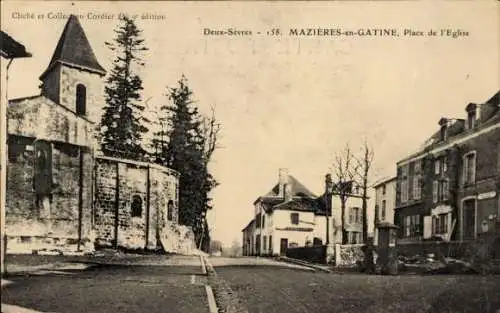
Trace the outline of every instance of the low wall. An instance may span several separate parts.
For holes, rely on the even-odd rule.
[[[398,244],[396,249],[398,254],[409,257],[419,255],[433,254],[437,257],[466,258],[480,254],[485,253],[496,259],[500,259],[500,234],[496,233],[490,233],[486,234],[483,234],[474,240],[465,242],[453,241],[449,242],[431,241],[407,244]]]
[[[327,252],[326,246],[323,245],[321,246],[306,247],[288,248],[286,251],[286,256],[290,258],[302,260],[314,263],[322,264],[326,264],[327,260],[327,256],[326,252]]]
[[[422,242],[418,243],[398,244],[396,249],[398,254],[404,256],[409,257],[417,255],[422,255],[433,254],[437,256],[457,258],[465,257],[470,256],[471,252],[471,242],[441,242]]]

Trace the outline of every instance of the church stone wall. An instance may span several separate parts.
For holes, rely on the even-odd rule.
[[[52,181],[53,187],[51,196],[47,197],[48,206],[42,206],[43,199],[37,202],[37,197],[33,188],[34,171],[34,154],[33,139],[14,135],[9,135],[8,145],[9,149],[6,201],[6,233],[9,239],[8,249],[22,243],[33,244],[42,239],[46,241],[57,242],[74,242],[78,241],[80,176],[80,147],[68,144],[52,143]],[[88,150],[82,149],[83,162],[82,207],[81,239],[89,241],[91,225],[91,210],[92,158]]]
[[[156,249],[160,247],[161,243],[159,239],[167,222],[166,217],[167,204],[169,199],[176,199],[177,185],[178,181],[177,174],[173,171],[153,164],[103,157],[96,157],[95,212],[96,244],[103,247],[114,247],[115,243],[119,247],[129,249]],[[142,203],[140,216],[132,217],[132,205],[134,197],[139,197]],[[168,223],[176,223],[175,220]],[[178,214],[174,212],[174,217]]]

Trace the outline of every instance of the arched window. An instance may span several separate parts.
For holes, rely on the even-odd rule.
[[[76,87],[76,114],[79,115],[85,115],[86,113],[86,87],[82,84],[78,84]]]
[[[169,200],[167,206],[167,219],[171,221],[173,218],[173,216],[174,204],[172,200]]]
[[[132,199],[131,210],[131,216],[134,217],[141,217],[142,215],[142,198],[138,195],[134,195]]]

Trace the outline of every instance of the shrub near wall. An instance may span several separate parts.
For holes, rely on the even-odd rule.
[[[286,251],[286,256],[290,258],[302,260],[314,263],[322,264],[326,264],[326,246],[314,246],[312,247],[306,247],[288,248]]]
[[[354,244],[350,245],[340,245],[340,258],[338,264],[335,265],[340,266],[350,266],[355,265],[359,261],[363,261],[364,259],[364,255],[363,248],[364,244]]]

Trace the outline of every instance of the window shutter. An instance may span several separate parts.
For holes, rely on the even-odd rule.
[[[433,235],[432,234],[434,227],[434,218],[430,216],[424,216],[424,220],[423,237],[425,238],[429,238]]]
[[[442,192],[443,194],[443,198],[444,200],[448,200],[449,190],[449,185],[448,180],[444,180],[443,183],[443,188]]]
[[[470,167],[471,165],[471,183],[475,183],[476,177],[476,154],[472,154],[474,155],[470,158],[471,162]]]
[[[433,181],[433,202],[436,203],[438,202],[438,181],[434,180],[436,181]]]

